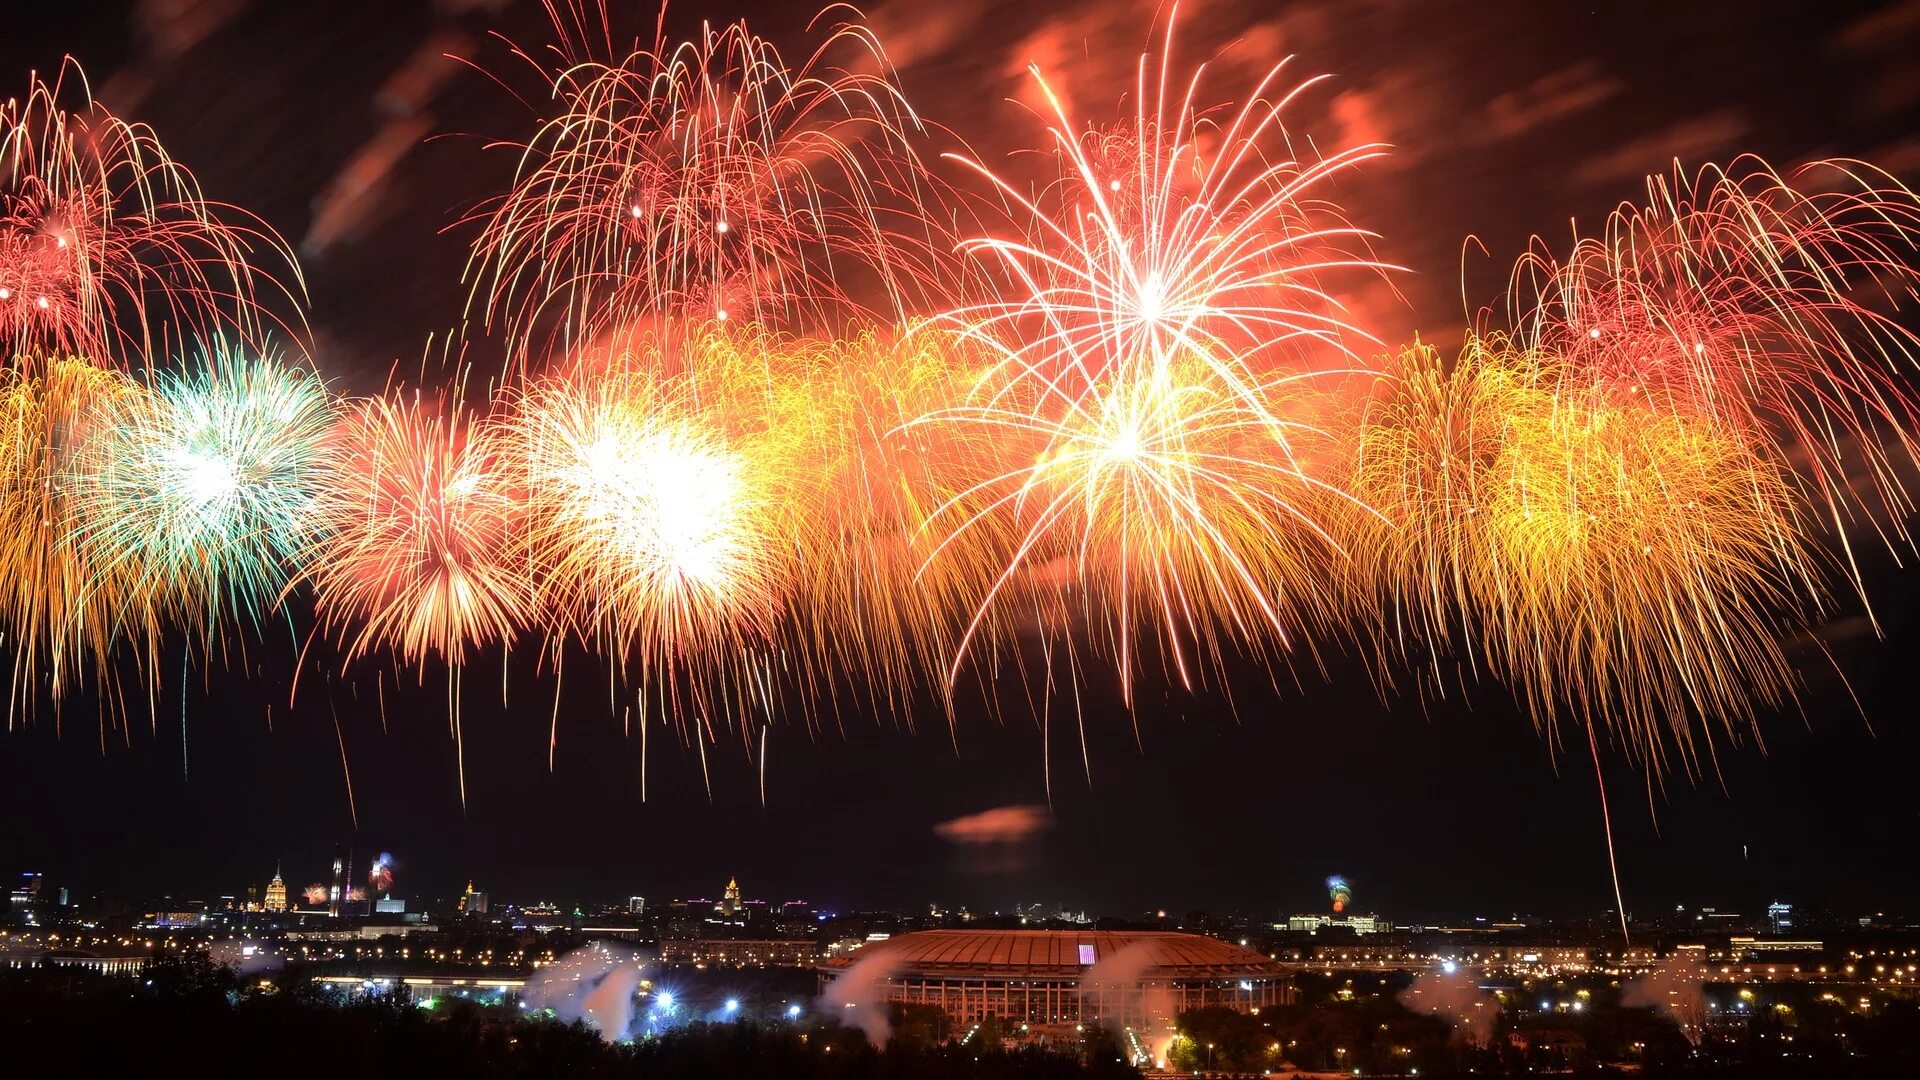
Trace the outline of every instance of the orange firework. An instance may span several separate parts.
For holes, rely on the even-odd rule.
[[[416,395],[370,399],[356,405],[335,431],[323,462],[327,479],[316,505],[319,541],[305,555],[320,622],[341,637],[349,660],[383,647],[404,664],[420,666],[431,653],[458,667],[477,645],[510,641],[531,612],[531,590],[524,569],[512,556],[520,535],[521,497],[508,485],[498,431],[472,423],[456,408],[426,405]]]
[[[1492,461],[1501,453],[1510,419],[1536,401],[1528,364],[1498,363],[1512,355],[1474,350],[1461,363],[1445,365],[1431,347],[1418,345],[1402,353],[1383,375],[1379,395],[1368,403],[1356,447],[1352,492],[1378,514],[1353,514],[1342,524],[1342,534],[1352,538],[1353,561],[1347,566],[1359,615],[1368,621],[1381,651],[1433,669],[1437,677],[1448,661],[1473,662],[1480,652],[1476,642],[1482,599],[1477,571],[1485,556],[1478,514]],[[1376,674],[1389,679],[1392,673],[1381,666]],[[1437,686],[1444,694],[1448,680],[1441,677]]]
[[[929,329],[904,335],[872,331],[837,341],[762,333],[742,335],[723,323],[708,323],[632,340],[626,348],[576,356],[570,372],[547,379],[533,395],[547,400],[607,390],[614,401],[633,394],[658,404],[641,408],[683,417],[725,447],[752,484],[759,616],[753,636],[781,653],[781,675],[758,691],[764,697],[792,692],[809,717],[815,704],[851,695],[873,709],[910,720],[914,700],[943,668],[955,637],[961,598],[979,594],[958,584],[968,564],[944,561],[939,573],[920,572],[933,547],[928,518],[951,493],[965,444],[959,433],[909,422],[952,401],[978,373],[952,335]],[[637,590],[674,584],[670,578],[634,581]],[[524,432],[529,421],[524,410],[514,424]]]
[[[915,212],[909,228],[888,230],[882,218],[919,209],[925,176],[906,139],[920,124],[899,92],[877,40],[858,22],[836,26],[797,70],[744,23],[704,27],[694,40],[674,44],[658,34],[650,47],[617,48],[604,11],[548,0],[561,39],[557,69],[538,68],[560,110],[525,146],[513,190],[484,209],[469,278],[488,325],[501,318],[523,361],[543,342],[592,343],[632,330],[635,319],[731,321],[769,327],[838,322],[858,309],[845,282],[865,276],[896,313],[911,282],[925,279],[930,224]]]
[[[758,459],[777,487],[772,511],[792,555],[793,615],[784,629],[810,696],[851,692],[874,708],[911,718],[911,701],[943,667],[957,637],[959,601],[979,591],[958,579],[978,566],[946,559],[935,573],[920,573],[932,551],[931,514],[952,492],[967,442],[958,433],[910,422],[954,400],[978,372],[966,366],[967,353],[953,336],[929,330],[900,337],[871,332],[846,340],[777,340],[762,351],[711,338],[698,356],[696,377],[708,402],[726,398],[737,429],[754,431],[765,449]]]
[[[1515,267],[1511,304],[1526,343],[1564,358],[1567,368],[1615,400],[1641,399],[1662,412],[1718,425],[1786,469],[1845,547],[1862,524],[1888,539],[1905,536],[1904,520],[1915,509],[1905,483],[1920,451],[1913,434],[1920,410],[1912,382],[1920,338],[1895,319],[1898,300],[1920,286],[1913,256],[1920,237],[1920,200],[1886,175],[1858,161],[1816,161],[1785,177],[1750,155],[1725,168],[1649,179],[1647,206],[1623,205],[1609,218],[1602,236],[1580,239],[1562,262],[1538,246]]]
[[[1143,626],[1182,685],[1193,685],[1197,657],[1216,661],[1229,642],[1267,653],[1325,608],[1323,557],[1338,550],[1319,518],[1343,498],[1322,478],[1334,420],[1312,382],[1352,373],[1355,349],[1374,339],[1348,322],[1328,283],[1335,275],[1389,270],[1368,253],[1369,234],[1351,227],[1325,196],[1329,180],[1382,151],[1366,145],[1308,161],[1294,157],[1282,113],[1316,79],[1282,92],[1283,64],[1271,68],[1236,111],[1206,108],[1198,72],[1181,86],[1172,71],[1172,22],[1162,55],[1140,59],[1135,113],[1118,127],[1087,129],[1074,122],[1045,76],[1034,70],[1062,177],[1033,198],[971,161],[1027,219],[1020,234],[971,239],[965,249],[1006,278],[1000,298],[954,310],[942,318],[996,361],[965,403],[931,414],[925,422],[974,427],[1000,466],[939,511],[939,556],[1001,560],[953,662],[955,672],[990,611],[1043,577],[1110,646],[1130,698]],[[1015,538],[1010,548],[976,557],[968,535],[994,523]]]
[[[26,96],[0,106],[0,345],[15,354],[79,354],[129,369],[159,362],[191,340],[226,339],[258,350],[273,331],[301,336],[270,311],[275,300],[297,313],[304,288],[290,247],[268,226],[232,206],[206,201],[191,173],[170,158],[148,127],[116,119],[88,96],[76,66],[50,85],[33,79]],[[75,109],[66,104],[65,76],[82,84]],[[284,279],[253,264],[263,256]]]

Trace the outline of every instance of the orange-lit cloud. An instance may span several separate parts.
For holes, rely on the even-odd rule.
[[[935,834],[952,843],[964,845],[1000,845],[1021,843],[1031,839],[1052,826],[1052,819],[1045,806],[1021,804],[993,808],[936,825]]]

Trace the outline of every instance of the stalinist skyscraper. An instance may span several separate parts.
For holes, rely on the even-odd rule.
[[[263,910],[270,912],[285,912],[288,908],[286,885],[283,880],[280,867],[276,864],[276,871],[265,892]]]

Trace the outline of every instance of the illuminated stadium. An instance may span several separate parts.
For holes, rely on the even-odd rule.
[[[1292,982],[1279,966],[1257,951],[1204,936],[1170,932],[1098,932],[1035,930],[940,930],[910,933],[870,943],[820,965],[823,987],[841,978],[870,979],[884,1000],[938,1006],[957,1024],[974,1024],[991,1014],[1004,1021],[1048,1027],[1098,1021],[1142,1030],[1163,1028],[1181,1011],[1221,1005],[1245,1012],[1291,1001]]]

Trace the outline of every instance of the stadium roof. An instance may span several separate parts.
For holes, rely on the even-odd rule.
[[[1209,937],[1178,932],[1111,932],[1056,930],[936,930],[909,933],[869,943],[851,953],[829,959],[820,967],[835,974],[871,957],[885,956],[894,963],[894,974],[1007,978],[1079,978],[1099,963],[1114,962],[1117,979],[1272,976],[1282,970],[1263,953]]]

